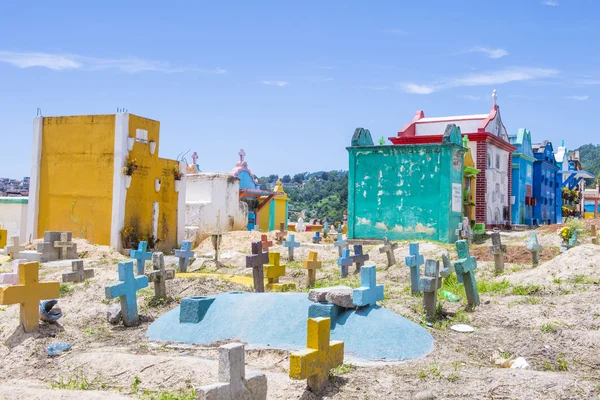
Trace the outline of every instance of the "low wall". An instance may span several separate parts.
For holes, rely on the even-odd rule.
[[[28,206],[28,197],[0,197],[0,223],[7,231],[8,241],[9,245],[11,243],[10,238],[16,236],[20,236],[20,242],[23,243],[29,239],[26,236],[27,210]]]

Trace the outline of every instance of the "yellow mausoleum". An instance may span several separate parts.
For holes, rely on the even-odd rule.
[[[121,232],[124,228],[130,228],[144,239],[150,236],[159,239],[157,250],[172,250],[183,239],[184,231],[185,196],[185,175],[176,182],[177,172],[185,172],[185,166],[177,161],[158,158],[160,122],[127,113],[118,114],[54,117],[35,117],[34,124],[33,155],[27,228],[27,238],[41,238],[45,231],[72,231],[74,238],[84,238],[95,244],[108,245],[118,250],[122,249]],[[135,165],[135,170],[130,177],[122,170],[133,161]]]

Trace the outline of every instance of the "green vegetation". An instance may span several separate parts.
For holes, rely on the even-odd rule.
[[[96,378],[90,381],[87,377],[84,376],[82,372],[76,372],[74,375],[66,377],[60,377],[50,384],[53,389],[72,390],[92,390],[103,389],[107,385],[98,378]]]
[[[60,285],[60,297],[64,297],[70,294],[75,290],[73,286],[74,285],[63,283],[61,284]]]
[[[577,150],[580,152],[580,160],[582,164],[583,169],[594,174],[598,177],[600,177],[600,145],[587,144],[587,145],[580,146]],[[587,184],[591,187],[596,187],[598,181],[597,177],[596,181],[592,180],[587,180]]]
[[[341,375],[349,373],[357,369],[357,367],[350,363],[345,363],[339,366],[338,366],[331,370],[331,372],[337,375]]]

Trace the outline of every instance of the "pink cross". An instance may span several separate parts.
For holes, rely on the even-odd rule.
[[[244,161],[244,157],[246,154],[242,148],[238,154],[240,157],[240,162],[243,162]]]
[[[192,159],[192,161],[194,165],[197,164],[197,159],[199,158],[196,152],[194,152],[191,157]]]

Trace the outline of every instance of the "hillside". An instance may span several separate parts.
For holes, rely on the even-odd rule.
[[[597,177],[600,176],[600,145],[587,144],[582,146],[577,149],[580,153],[581,161],[583,169],[596,175]],[[596,187],[596,182],[588,182],[589,187]]]

